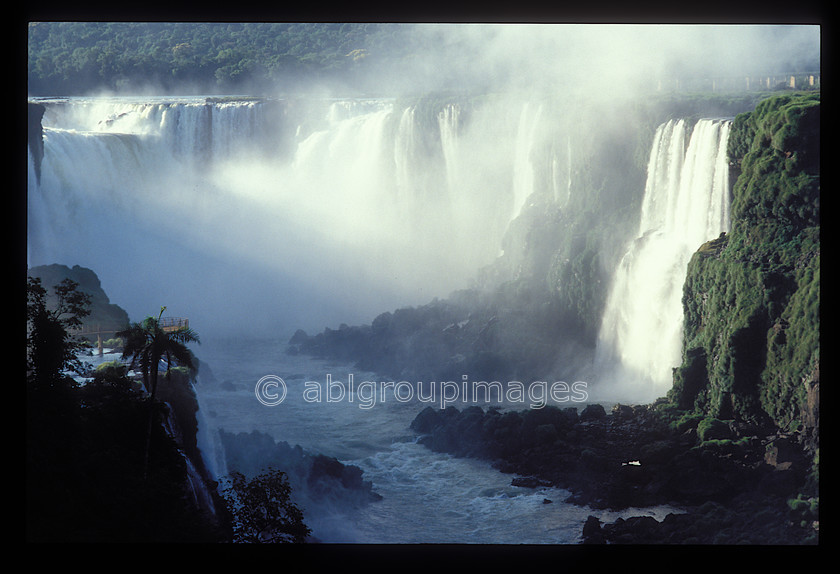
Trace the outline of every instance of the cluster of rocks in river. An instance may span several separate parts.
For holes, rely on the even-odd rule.
[[[770,429],[690,416],[678,424],[666,421],[656,403],[649,405],[615,405],[609,414],[600,404],[590,404],[582,410],[550,406],[520,412],[478,407],[436,409],[427,407],[416,416],[410,427],[421,436],[419,442],[436,451],[489,460],[500,471],[519,475],[511,480],[514,485],[530,487],[550,485],[565,489],[572,493],[565,502],[612,510],[670,504],[685,510],[660,522],[648,516],[620,519],[604,526],[592,515],[581,532],[584,543],[689,543],[800,544],[815,541],[819,522],[796,520],[787,501],[799,491],[810,471],[810,460],[793,436],[783,436]]]
[[[257,431],[233,433],[219,429],[219,436],[225,455],[227,470],[239,472],[249,479],[259,475],[271,468],[284,471],[289,482],[292,501],[305,511],[307,516],[317,515],[325,516],[360,508],[383,499],[381,495],[374,491],[372,483],[364,479],[362,469],[357,466],[343,463],[333,457],[305,450],[299,445],[292,445],[284,441],[277,441],[268,434]],[[317,537],[310,535],[309,542],[318,542]]]

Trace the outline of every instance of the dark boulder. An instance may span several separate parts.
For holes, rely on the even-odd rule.
[[[418,433],[425,434],[431,433],[440,423],[440,413],[431,407],[426,407],[417,415],[410,425],[410,428]]]
[[[600,420],[607,416],[606,412],[603,406],[599,404],[589,404],[580,414],[579,419],[581,422],[594,421]]]
[[[607,543],[603,534],[600,521],[596,516],[589,515],[584,524],[582,535],[584,544],[604,544]]]
[[[516,477],[512,479],[511,484],[513,486],[528,488],[534,488],[551,486],[551,483],[549,481],[532,476],[528,476],[526,477]]]

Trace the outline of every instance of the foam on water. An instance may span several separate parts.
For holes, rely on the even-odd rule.
[[[606,522],[621,516],[651,515],[660,520],[669,512],[680,512],[675,508],[630,509],[616,513],[567,504],[568,491],[555,488],[524,488],[510,485],[514,475],[501,473],[485,461],[437,453],[423,446],[408,425],[427,404],[417,402],[405,403],[387,399],[368,409],[361,408],[358,399],[351,403],[349,395],[332,403],[303,401],[304,382],[311,381],[325,382],[328,374],[345,381],[351,372],[360,381],[367,377],[377,381],[373,374],[357,372],[350,366],[281,353],[283,340],[239,344],[207,342],[198,354],[210,364],[217,383],[197,387],[206,423],[214,433],[220,428],[233,433],[257,430],[271,435],[275,440],[301,445],[305,450],[325,454],[361,468],[382,499],[360,508],[332,508],[325,514],[311,515],[306,519],[316,537],[325,542],[377,543],[572,544],[579,542],[583,523],[591,513]],[[253,392],[257,381],[267,373],[282,377],[289,390],[283,403],[271,408],[260,403]],[[235,386],[235,390],[223,390],[219,383],[226,382]]]

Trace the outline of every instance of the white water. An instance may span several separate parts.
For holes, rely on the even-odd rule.
[[[118,97],[48,101],[44,122],[44,155],[39,186],[29,178],[28,257],[30,266],[58,262],[95,269],[110,297],[137,319],[166,305],[175,313],[197,319],[207,329],[273,330],[294,326],[319,329],[328,324],[368,322],[385,309],[428,302],[465,286],[479,267],[493,260],[513,210],[514,162],[515,123],[502,121],[497,113],[475,114],[469,126],[460,125],[458,113],[452,113],[436,125],[419,125],[412,107],[396,109],[392,100],[282,103],[282,120],[272,125],[266,102],[205,103],[203,98],[132,100]],[[528,193],[517,185],[517,197]]]
[[[432,451],[418,443],[409,423],[427,404],[419,401],[401,402],[392,394],[378,395],[375,405],[361,390],[361,382],[381,380],[345,365],[283,354],[286,338],[271,341],[212,340],[197,349],[199,357],[208,357],[216,383],[199,382],[197,388],[206,426],[198,429],[236,433],[258,430],[293,445],[298,444],[308,451],[334,456],[346,464],[358,465],[383,499],[356,510],[344,507],[304,509],[307,524],[321,541],[359,543],[570,544],[579,543],[583,523],[590,514],[610,523],[619,517],[650,515],[661,521],[667,513],[681,511],[667,506],[611,512],[566,504],[567,491],[554,488],[527,488],[511,486],[512,475],[502,474],[483,461],[457,458]],[[286,399],[274,407],[259,403],[255,391],[258,381],[267,375],[280,377],[286,386]],[[353,374],[357,394],[333,394],[334,402],[326,401],[327,375],[336,383],[348,384]],[[319,383],[324,391],[321,402],[306,400],[307,382]],[[221,383],[235,386],[235,390],[225,390]]]
[[[598,372],[611,374],[603,379],[609,384],[611,397],[623,391],[635,400],[652,400],[664,394],[672,384],[671,370],[680,364],[683,318],[681,298],[688,263],[691,256],[701,245],[729,229],[729,197],[726,149],[730,121],[700,120],[692,130],[686,147],[688,128],[683,120],[671,120],[657,129],[648,164],[648,175],[637,237],[630,244],[615,274],[599,336],[596,361]]]
[[[560,137],[566,149],[549,163],[550,175],[537,179],[533,161],[545,114],[540,107],[527,104],[473,110],[467,124],[456,106],[445,107],[437,117],[437,132],[419,124],[415,108],[396,109],[388,100],[333,102],[308,111],[287,107],[283,134],[270,131],[256,102],[211,104],[189,100],[171,101],[82,100],[48,108],[44,121],[45,154],[39,186],[29,177],[29,265],[59,263],[89,267],[97,273],[107,294],[136,320],[166,305],[172,314],[188,316],[205,343],[196,350],[220,381],[231,380],[239,387],[233,392],[211,385],[198,386],[202,417],[199,439],[213,473],[226,472],[215,431],[242,432],[261,430],[280,440],[360,466],[383,500],[354,513],[340,508],[308,514],[307,521],[321,540],[359,542],[575,543],[588,514],[610,521],[618,515],[562,504],[567,493],[556,489],[511,488],[510,479],[483,462],[434,453],[417,443],[408,426],[425,404],[388,401],[366,410],[355,403],[314,404],[301,400],[300,383],[325,380],[326,373],[347,381],[347,368],[282,354],[289,334],[297,327],[321,329],[327,324],[368,322],[380,312],[442,296],[465,285],[479,266],[496,256],[503,232],[542,180],[551,183],[550,196],[567,202],[571,188],[571,139]],[[278,407],[265,407],[255,397],[254,384],[268,373],[287,378],[289,399]],[[245,344],[237,342],[239,331],[261,331],[282,337]],[[279,140],[294,142],[288,153],[275,153]],[[624,512],[662,516],[671,508]]]

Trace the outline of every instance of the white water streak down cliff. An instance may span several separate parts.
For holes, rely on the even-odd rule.
[[[272,325],[307,319],[300,327],[315,328],[338,322],[367,322],[383,310],[425,302],[465,286],[477,268],[492,261],[514,208],[514,171],[526,173],[534,115],[522,116],[528,127],[501,120],[497,109],[472,114],[470,125],[463,125],[455,107],[444,110],[440,123],[420,122],[413,107],[396,109],[393,100],[273,103],[269,111],[261,101],[209,102],[201,98],[130,100],[118,98],[82,98],[47,102],[44,120],[44,155],[40,185],[33,178],[29,188],[29,264],[78,264],[95,270],[114,297],[136,318],[167,304],[204,324],[237,319],[263,303],[260,319]],[[533,176],[515,188],[520,203],[531,191]],[[514,166],[516,143],[524,150]],[[282,318],[280,308],[297,316]],[[273,125],[267,118],[283,118]]]
[[[702,243],[715,238],[729,229],[729,211],[728,166],[726,152],[730,121],[700,120],[693,129],[689,143],[685,145],[688,128],[683,120],[666,122],[657,129],[649,160],[647,181],[637,238],[631,242],[615,274],[600,332],[596,360],[596,371],[610,382],[611,392],[625,392],[637,401],[642,393],[647,401],[659,397],[672,385],[672,368],[679,366],[682,341],[682,291],[689,259]]]

